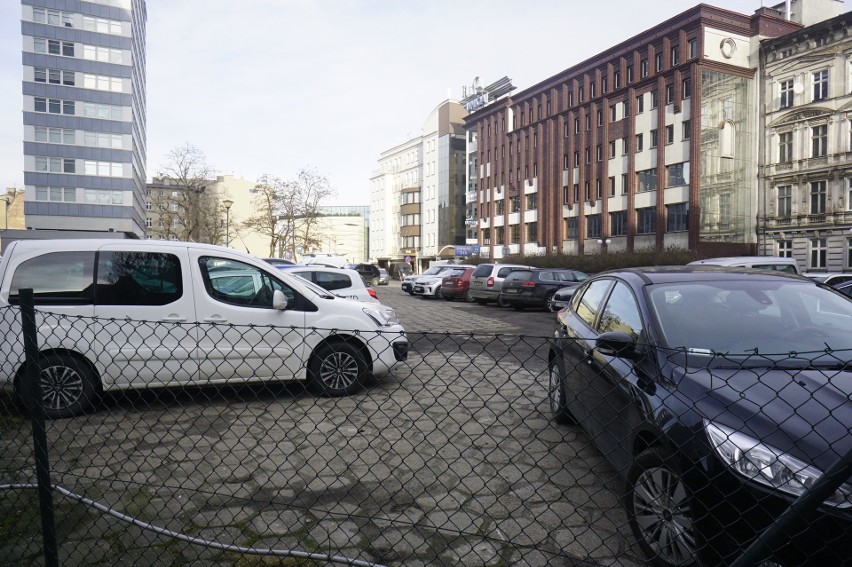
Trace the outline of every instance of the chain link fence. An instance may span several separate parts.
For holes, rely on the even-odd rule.
[[[359,336],[336,330],[326,358],[339,364],[323,368],[307,348],[329,334],[320,330],[173,324],[92,319],[38,314],[40,361],[29,377],[40,376],[42,408],[51,416],[65,403],[75,415],[38,422],[40,413],[8,386],[0,395],[0,565],[402,565],[491,566],[514,565],[646,565],[643,547],[631,529],[624,496],[636,475],[617,471],[580,425],[554,422],[554,338],[480,334],[410,333],[408,358],[380,379],[363,372],[369,355]],[[671,546],[687,541],[680,563],[731,563],[744,554],[752,540],[786,510],[768,499],[731,486],[732,473],[714,490],[720,508],[729,513],[747,500],[759,524],[715,524],[712,538],[694,535],[715,512],[704,497],[697,506],[698,463],[676,462],[686,486],[675,487],[673,479],[648,475],[646,487],[661,515],[684,516],[683,532],[671,534]],[[828,492],[781,529],[782,543],[767,542],[771,551],[790,551],[800,564],[817,564],[828,552],[838,565],[850,562],[850,495],[836,506],[815,508],[849,479],[849,454],[828,477]],[[18,307],[0,310],[6,332],[2,339],[4,375],[16,377],[26,398],[25,350]],[[843,370],[836,376],[834,418],[850,427],[849,374]],[[358,379],[343,391],[322,386],[347,381],[346,360],[356,359]],[[393,349],[396,338],[377,334],[368,338],[374,351]],[[277,341],[280,352],[249,348],[232,357],[229,345],[270,344]],[[758,550],[740,561],[757,564],[767,553]],[[207,343],[220,344],[220,350],[196,348]],[[828,441],[848,448],[848,437]],[[612,422],[608,435],[623,435]],[[595,393],[604,404],[609,392]],[[660,451],[660,460],[677,459]],[[278,380],[293,375],[307,380]],[[799,408],[781,408],[793,416]],[[725,551],[705,548],[719,543]],[[777,419],[776,406],[766,414]],[[757,384],[760,371],[750,369]]]

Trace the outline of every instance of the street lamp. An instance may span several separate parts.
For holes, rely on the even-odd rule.
[[[229,247],[229,211],[234,202],[229,199],[224,199],[222,203],[226,210],[226,244],[225,242],[226,247]]]

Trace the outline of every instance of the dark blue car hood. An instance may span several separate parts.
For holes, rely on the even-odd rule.
[[[828,371],[807,369],[795,370],[766,367],[746,368],[686,368],[675,365],[674,372],[677,395],[707,419],[747,434],[781,451],[813,464],[824,470],[852,447],[852,371]]]

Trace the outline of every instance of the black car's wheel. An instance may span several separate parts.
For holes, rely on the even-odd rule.
[[[654,565],[661,567],[674,567],[692,565],[696,562],[696,539],[693,514],[689,491],[669,452],[659,447],[652,447],[639,454],[628,472],[625,504],[631,528],[642,550],[651,558]]]
[[[561,424],[575,424],[576,420],[567,408],[567,398],[557,361],[555,359],[549,362],[549,383],[548,390],[551,413],[555,422]]]
[[[496,304],[497,302],[498,307],[504,308],[509,306],[509,305],[504,299],[501,294],[500,296],[499,294]]]
[[[449,296],[443,293],[442,292],[442,297],[447,301],[453,301],[455,298],[453,296]]]
[[[552,303],[554,293],[549,293],[546,297],[544,303],[544,309],[548,311],[553,312]]]
[[[308,387],[315,393],[330,397],[336,397],[349,395],[361,389],[367,376],[367,366],[361,353],[352,345],[344,343],[323,344],[313,353],[308,366]]]
[[[373,277],[371,280],[371,286],[373,287],[377,287],[379,284],[379,278],[377,277]]]
[[[99,394],[99,379],[88,365],[78,357],[70,354],[49,354],[41,357],[39,362],[40,366],[39,380],[42,397],[42,404],[46,417],[53,419],[70,417],[82,413],[91,408]],[[20,381],[17,383],[19,394],[23,396],[23,386]],[[24,403],[28,409],[33,409],[25,398]],[[24,376],[19,380],[26,380]]]
[[[476,302],[476,301],[472,294],[471,289],[470,291],[469,289],[465,291],[464,297],[465,301],[469,303],[473,303]]]

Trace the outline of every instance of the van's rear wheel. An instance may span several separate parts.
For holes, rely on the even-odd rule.
[[[330,397],[336,397],[350,395],[363,387],[368,372],[367,365],[362,355],[357,348],[349,344],[343,343],[333,343],[320,346],[314,353],[308,365],[308,387],[315,393]]]
[[[90,367],[78,357],[70,354],[49,354],[39,357],[40,371],[38,377],[41,389],[41,403],[46,417],[53,419],[69,417],[80,414],[91,408],[98,396],[99,390],[99,380]],[[20,381],[27,380],[26,376],[21,376],[17,382],[18,392],[28,410],[32,411],[32,404],[24,394],[24,384]]]

